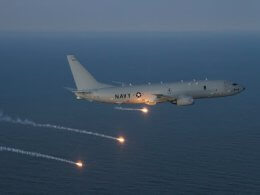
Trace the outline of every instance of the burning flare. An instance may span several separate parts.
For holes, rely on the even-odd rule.
[[[79,167],[83,167],[83,163],[80,161],[79,161],[75,164]]]
[[[120,107],[116,107],[114,108],[118,110],[131,111],[140,111],[146,114],[147,113],[149,112],[148,108],[145,107],[141,108],[130,108]]]
[[[125,138],[121,136],[117,138],[118,141],[123,144],[125,142]]]
[[[144,107],[140,110],[144,113],[148,113],[149,110],[145,107]]]
[[[76,162],[69,160],[58,157],[53,156],[40,153],[36,152],[22,150],[17,148],[6,147],[4,146],[0,146],[0,152],[6,151],[7,152],[11,152],[19,154],[26,155],[39,158],[43,158],[53,160],[62,162],[76,165],[80,167],[84,166],[83,165],[81,161]]]
[[[26,125],[35,127],[39,127],[46,128],[62,130],[75,133],[78,133],[90,135],[101,137],[114,140],[117,140],[117,137],[115,137],[103,134],[90,131],[86,130],[84,130],[73,128],[61,126],[60,125],[46,124],[37,123],[33,121],[27,119],[23,120],[19,118],[15,119],[16,118],[11,118],[10,116],[2,114],[4,113],[0,111],[0,122],[7,122],[17,124]]]

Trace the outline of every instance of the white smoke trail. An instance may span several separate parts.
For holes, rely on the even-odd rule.
[[[131,111],[142,111],[140,112],[147,113],[148,111],[148,109],[144,107],[145,108],[132,108],[120,107],[116,107],[114,108],[118,110]]]
[[[81,162],[76,162],[69,160],[57,157],[56,157],[49,155],[38,153],[36,152],[26,151],[19,149],[13,148],[2,146],[0,146],[0,151],[14,152],[15,153],[26,155],[34,157],[49,159],[58,161],[67,163],[72,164],[79,166],[83,165],[82,164]]]
[[[101,137],[109,139],[111,139],[119,141],[119,139],[115,137],[102,134],[94,132],[83,130],[72,128],[61,126],[60,125],[44,124],[37,123],[33,121],[26,119],[23,120],[19,118],[15,119],[10,117],[11,116],[4,115],[3,112],[0,112],[0,122],[7,122],[17,124],[27,125],[35,127],[42,127],[54,129],[63,130],[71,132],[85,134]]]
[[[120,110],[134,111],[140,111],[140,109],[134,108],[129,108],[119,107],[115,107],[115,109]]]

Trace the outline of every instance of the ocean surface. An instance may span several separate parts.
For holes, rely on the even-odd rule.
[[[29,119],[37,123],[58,125],[91,131],[116,137],[124,136],[126,140],[125,145],[111,139],[48,128],[42,128],[4,122],[0,122],[0,146],[10,147],[55,156],[73,161],[82,160],[85,165],[81,168],[63,162],[3,151],[0,152],[0,194],[10,193],[79,194],[252,194],[260,194],[260,34],[255,32],[202,33],[198,32],[188,33],[154,33],[0,33],[0,111],[14,118]],[[75,54],[81,63],[100,81],[112,84],[113,81],[135,84],[165,82],[198,79],[221,79],[230,80],[246,86],[246,90],[239,95],[223,98],[196,100],[194,106],[178,107],[169,103],[159,104],[149,108],[150,112],[146,115],[137,111],[123,111],[114,109],[115,105],[77,100],[65,87],[76,88],[66,58],[66,54]],[[143,106],[125,106],[138,109]]]

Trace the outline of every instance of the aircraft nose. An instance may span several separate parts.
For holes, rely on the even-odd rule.
[[[240,93],[241,92],[245,90],[246,88],[245,87],[240,85],[239,88]]]
[[[246,88],[242,85],[236,83],[232,83],[232,87],[234,92],[237,93],[244,91]]]

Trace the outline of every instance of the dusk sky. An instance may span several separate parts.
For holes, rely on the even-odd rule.
[[[241,31],[260,30],[260,0],[0,0],[0,31],[83,31],[176,31],[192,31],[196,30],[207,31]]]

